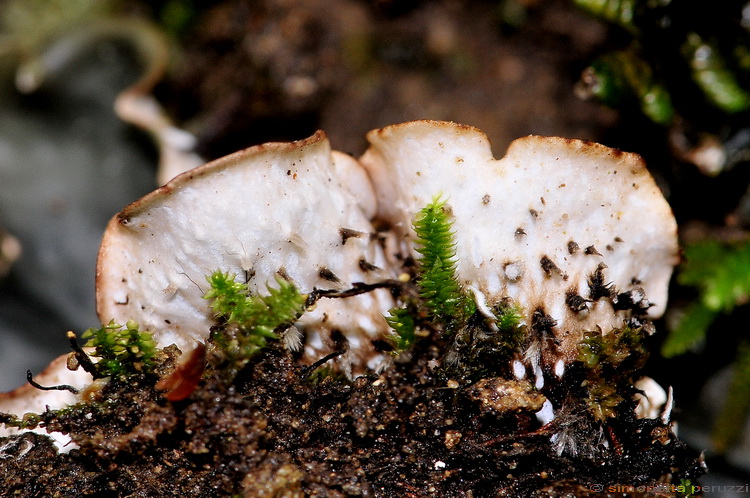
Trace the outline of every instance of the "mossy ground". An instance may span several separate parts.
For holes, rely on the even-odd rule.
[[[695,478],[702,473],[698,458],[658,419],[634,419],[630,401],[618,406],[618,416],[600,425],[568,386],[579,385],[586,371],[582,366],[570,369],[563,384],[545,386],[545,397],[565,407],[551,424],[541,426],[522,392],[511,404],[494,404],[485,384],[462,385],[451,381],[440,364],[441,339],[427,338],[417,342],[408,361],[396,362],[380,375],[362,376],[350,382],[339,376],[314,375],[279,346],[262,350],[229,384],[220,369],[209,367],[194,391],[183,401],[169,401],[154,386],[157,377],[167,375],[175,366],[174,354],[162,355],[155,375],[112,381],[93,395],[93,402],[56,414],[48,412],[42,416],[48,428],[69,433],[80,448],[58,455],[48,437],[31,433],[0,439],[0,488],[5,496],[308,496],[448,496],[604,496],[595,486],[646,486]],[[550,440],[553,433],[570,440],[567,452],[559,456]]]

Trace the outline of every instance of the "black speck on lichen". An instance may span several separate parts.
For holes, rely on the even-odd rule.
[[[584,253],[587,255],[596,255],[601,256],[601,253],[592,245],[585,247]]]
[[[588,307],[589,300],[585,299],[577,292],[573,290],[569,290],[566,294],[566,298],[565,300],[566,304],[571,311],[578,313],[586,310]]]
[[[607,282],[604,271],[607,267],[604,263],[600,263],[594,271],[589,277],[587,282],[589,289],[589,298],[593,301],[603,298],[611,299],[616,291],[615,290],[611,282]]]

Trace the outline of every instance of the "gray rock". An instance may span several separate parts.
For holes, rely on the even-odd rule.
[[[127,204],[154,188],[156,154],[146,138],[118,119],[111,106],[117,93],[137,78],[138,68],[125,48],[109,43],[100,43],[86,49],[50,78],[31,96],[16,93],[7,77],[0,84],[0,223],[20,240],[23,251],[0,295],[0,390],[12,389],[25,378],[25,368],[39,369],[54,357],[67,352],[66,329],[80,333],[87,328],[98,325],[94,307],[94,280],[96,256],[103,230],[109,218]]]

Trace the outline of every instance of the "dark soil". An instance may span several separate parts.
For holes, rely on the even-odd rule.
[[[607,37],[605,25],[585,15],[565,0],[521,1],[414,0],[405,2],[334,0],[296,1],[264,0],[260,1],[224,0],[197,15],[195,26],[185,34],[182,57],[158,94],[173,116],[198,135],[200,152],[207,158],[215,158],[255,144],[273,140],[286,141],[301,139],[321,129],[327,132],[335,149],[358,155],[366,148],[365,134],[371,130],[396,123],[418,119],[450,120],[474,126],[486,132],[501,157],[510,141],[530,133],[565,136],[600,141],[605,130],[614,123],[616,113],[577,98],[572,90],[580,74]]]
[[[154,387],[158,375],[115,380],[85,395],[90,401],[60,412],[46,412],[40,419],[49,429],[68,433],[80,448],[59,455],[48,437],[32,433],[0,439],[0,487],[6,496],[232,496],[445,496],[623,496],[606,489],[631,490],[640,485],[670,495],[668,484],[680,485],[682,479],[696,479],[703,471],[697,454],[687,449],[659,419],[634,419],[632,401],[620,403],[617,416],[599,424],[568,386],[579,385],[583,370],[574,366],[565,377],[566,384],[548,385],[542,392],[564,407],[553,421],[543,427],[535,416],[541,395],[517,382],[494,376],[475,383],[454,381],[441,361],[443,345],[427,338],[417,343],[409,361],[398,362],[378,376],[359,377],[352,382],[330,373],[324,365],[311,375],[310,367],[300,366],[289,353],[275,345],[259,354],[230,382],[225,371],[209,366],[203,379],[185,400],[171,401]],[[174,351],[167,351],[156,373],[164,377],[173,370]],[[497,396],[501,388],[516,388],[513,396]]]

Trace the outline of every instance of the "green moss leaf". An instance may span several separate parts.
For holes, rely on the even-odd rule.
[[[695,302],[686,309],[675,328],[671,330],[669,335],[662,346],[662,355],[668,358],[683,354],[692,349],[704,341],[707,331],[717,314],[717,312],[707,307],[701,302]]]
[[[414,228],[417,235],[417,245],[416,250],[421,256],[418,260],[419,266],[418,285],[428,311],[431,316],[449,325],[463,321],[476,310],[475,303],[466,296],[456,278],[455,244],[453,240],[452,224],[448,206],[438,197],[419,212],[414,224]],[[449,331],[456,327],[448,326]]]
[[[389,324],[395,333],[390,336],[391,341],[395,348],[395,353],[401,353],[409,349],[414,343],[416,339],[416,325],[414,316],[412,311],[406,308],[392,308],[386,318],[387,323]]]
[[[133,374],[150,372],[154,364],[154,358],[157,353],[156,343],[152,336],[149,332],[139,330],[139,324],[131,320],[123,326],[112,321],[100,328],[90,328],[83,333],[81,337],[89,339],[85,346],[95,348],[92,356],[100,358],[95,367],[100,377],[125,377]]]
[[[290,326],[304,313],[306,297],[294,284],[280,277],[276,279],[278,287],[267,286],[268,295],[251,295],[247,285],[236,281],[237,276],[217,270],[207,278],[212,288],[203,297],[211,301],[211,307],[224,322],[230,326],[215,336],[215,340],[233,362],[244,362],[267,345],[269,340],[278,340],[277,332],[281,329]]]

